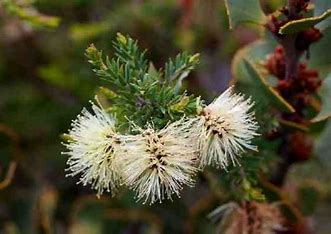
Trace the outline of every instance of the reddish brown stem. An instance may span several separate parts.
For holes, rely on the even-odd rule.
[[[297,78],[298,74],[298,70],[300,57],[302,55],[302,51],[299,51],[296,47],[295,42],[296,44],[297,33],[292,34],[284,35],[284,37],[277,38],[280,44],[283,46],[285,54],[285,79],[288,81]],[[278,186],[282,186],[285,180],[288,171],[293,163],[293,160],[291,160],[291,156],[285,151],[281,152],[282,158],[277,167],[274,174],[269,181],[274,184]],[[288,0],[287,4],[288,14],[288,19],[295,19],[298,13],[296,7],[297,0]]]
[[[297,35],[295,34],[289,36],[281,42],[284,48],[285,54],[286,70],[285,79],[288,80],[294,79],[297,77],[299,62],[300,57],[301,53],[295,48],[295,40]]]
[[[289,15],[290,20],[291,19],[295,17],[297,13],[296,10],[296,4],[297,0],[288,0],[287,6]]]

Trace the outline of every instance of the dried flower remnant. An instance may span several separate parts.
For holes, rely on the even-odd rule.
[[[165,199],[170,199],[173,194],[180,196],[180,191],[184,185],[193,186],[194,183],[193,176],[197,171],[197,155],[196,138],[190,129],[191,125],[190,121],[179,120],[167,126],[159,131],[157,131],[150,127],[145,130],[140,129],[141,133],[138,135],[126,136],[126,143],[124,147],[125,155],[121,160],[123,179],[125,183],[136,192],[138,201],[143,199],[145,204],[148,200],[151,204],[157,201],[160,202]]]
[[[69,166],[68,171],[70,171],[69,176],[81,175],[80,179],[78,183],[82,183],[83,185],[92,184],[92,188],[97,190],[99,196],[105,190],[114,194],[119,184],[120,179],[114,158],[120,154],[120,148],[121,142],[120,137],[115,130],[115,120],[104,110],[92,103],[92,107],[94,114],[90,113],[88,110],[84,109],[77,119],[72,122],[72,128],[68,133],[69,142],[63,144],[67,147],[68,151],[62,153],[69,156],[67,163]]]
[[[286,230],[284,226],[285,226],[285,220],[277,206],[273,204],[262,203],[252,202],[246,202],[241,206],[238,204],[232,202],[221,206],[216,209],[208,216],[215,221],[218,221],[217,233],[228,234],[246,233],[253,234],[275,234]]]
[[[247,149],[257,150],[257,147],[252,144],[252,139],[259,134],[256,132],[258,128],[257,122],[255,120],[254,113],[249,111],[253,105],[252,101],[249,99],[245,99],[243,95],[233,93],[233,89],[231,86],[211,104],[204,108],[203,112],[198,121],[197,127],[201,133],[199,138],[200,160],[200,166],[213,165],[219,167],[226,168],[229,164],[229,159],[235,166],[238,162],[236,157]]]

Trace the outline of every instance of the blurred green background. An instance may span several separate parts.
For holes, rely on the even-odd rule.
[[[98,200],[91,188],[76,185],[77,178],[65,178],[66,158],[59,153],[65,149],[61,144],[61,134],[67,132],[71,121],[94,96],[100,86],[108,85],[94,75],[84,55],[84,51],[92,41],[102,51],[112,53],[111,40],[115,38],[117,32],[128,34],[139,41],[140,47],[149,49],[147,54],[157,67],[162,66],[167,59],[184,50],[201,54],[201,63],[186,81],[185,86],[191,92],[210,100],[226,88],[231,78],[231,60],[237,49],[257,39],[260,33],[256,27],[246,26],[230,31],[223,1],[211,0],[151,0],[147,1],[139,0],[37,0],[33,2],[26,0],[15,1],[1,0],[0,15],[0,181],[4,180],[8,171],[14,174],[9,184],[2,183],[0,187],[0,233],[80,233],[210,233],[215,232],[215,225],[205,216],[220,204],[218,191],[214,191],[204,176],[200,176],[196,188],[184,189],[182,197],[151,206],[142,205],[134,201],[134,194],[123,190],[115,199],[106,194]],[[321,173],[319,167],[313,163],[300,169],[300,175],[293,178],[290,183],[296,184],[299,176],[306,183],[316,183],[323,188],[331,186],[321,182],[321,174],[328,180],[328,173]],[[326,196],[317,211],[314,223],[317,227],[318,233],[330,233],[331,207]],[[282,5],[284,0],[263,1],[264,11],[270,12]]]

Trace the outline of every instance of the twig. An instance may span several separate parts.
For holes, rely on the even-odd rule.
[[[12,146],[13,155],[15,159],[10,162],[6,175],[3,181],[1,182],[0,183],[0,190],[7,188],[11,183],[14,177],[17,166],[17,162],[14,160],[19,160],[22,154],[19,146],[19,135],[12,129],[3,124],[0,124],[0,133],[2,133],[8,137],[12,142],[13,143]]]
[[[15,161],[11,161],[11,162],[8,169],[7,173],[4,180],[1,182],[0,183],[0,190],[1,190],[7,187],[11,184],[12,181],[17,167],[17,163]]]

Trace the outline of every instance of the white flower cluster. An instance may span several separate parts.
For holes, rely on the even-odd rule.
[[[245,99],[241,94],[234,94],[231,87],[212,103],[204,108],[201,115],[189,118],[185,117],[168,125],[160,130],[155,130],[150,125],[143,129],[137,127],[138,135],[122,135],[116,132],[114,118],[101,108],[92,103],[93,114],[84,109],[81,114],[72,124],[72,128],[69,132],[69,142],[65,143],[68,151],[63,153],[69,156],[68,163],[69,176],[81,175],[79,182],[85,185],[89,184],[101,194],[106,190],[114,195],[119,185],[125,185],[136,192],[137,199],[152,203],[166,199],[170,199],[173,194],[180,196],[180,191],[184,185],[194,186],[194,176],[198,170],[207,165],[211,165],[225,169],[230,163],[238,164],[237,157],[247,149],[257,150],[251,141],[257,135],[256,131],[258,127],[253,114],[250,110],[253,104],[250,99]]]

